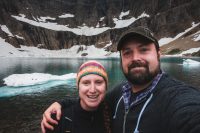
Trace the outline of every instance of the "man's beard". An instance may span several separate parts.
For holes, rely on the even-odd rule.
[[[139,61],[135,61],[133,62],[132,63],[132,64],[128,66],[128,73],[126,73],[123,71],[125,76],[129,82],[130,82],[134,85],[143,85],[150,82],[151,81],[152,81],[159,72],[160,70],[160,66],[158,65],[156,69],[154,71],[150,72],[148,65],[148,63],[147,62],[143,63]],[[144,69],[144,70],[134,74],[134,72],[130,72],[132,71],[130,70],[138,67],[143,67]]]

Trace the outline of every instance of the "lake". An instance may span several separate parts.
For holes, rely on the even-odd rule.
[[[40,132],[40,123],[42,116],[43,111],[54,101],[62,99],[67,96],[73,97],[77,95],[75,84],[75,80],[76,79],[72,78],[66,81],[61,80],[47,80],[43,83],[30,85],[24,84],[16,86],[5,86],[3,79],[11,75],[16,74],[28,74],[37,73],[41,74],[36,78],[40,79],[40,75],[50,74],[54,77],[60,77],[63,75],[71,73],[76,73],[80,65],[88,59],[67,59],[61,58],[57,59],[53,58],[0,58],[1,67],[0,72],[0,108],[1,106],[0,115],[0,133],[35,133]],[[194,86],[199,87],[200,85],[200,66],[198,62],[200,62],[200,58],[189,58],[173,57],[162,57],[161,60],[161,66],[164,71],[170,75],[176,78]],[[98,59],[98,61],[102,63],[108,71],[109,81],[109,88],[112,88],[116,85],[124,80],[124,77],[121,71],[120,66],[120,60],[112,58],[113,59]],[[16,79],[9,80],[14,83],[20,79],[14,78]],[[24,77],[22,82],[26,82],[29,77]]]

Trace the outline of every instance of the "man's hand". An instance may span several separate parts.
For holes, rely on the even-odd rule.
[[[41,120],[41,125],[42,133],[46,133],[45,127],[47,129],[54,130],[54,128],[55,127],[51,126],[56,124],[57,126],[58,122],[57,121],[51,118],[51,114],[56,114],[56,119],[59,120],[60,120],[61,114],[61,105],[57,102],[55,102],[44,112],[42,122]]]

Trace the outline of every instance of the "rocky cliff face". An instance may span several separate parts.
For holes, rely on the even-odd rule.
[[[6,25],[13,36],[9,35],[0,28],[0,36],[15,47],[19,47],[22,45],[33,46],[52,50],[57,49],[69,48],[75,45],[94,45],[100,48],[106,46],[111,40],[112,45],[106,48],[109,51],[116,51],[116,42],[120,34],[125,30],[129,28],[141,25],[149,27],[155,34],[158,39],[165,37],[173,37],[179,33],[190,27],[192,22],[196,23],[200,23],[200,2],[197,0],[125,0],[41,0],[2,0],[0,2],[0,25]],[[89,36],[85,35],[78,35],[71,31],[54,30],[39,26],[33,25],[30,23],[37,22],[41,22],[41,17],[50,17],[45,19],[45,23],[56,23],[59,25],[67,25],[68,28],[78,28],[78,26],[98,27],[100,28],[105,27],[109,27],[108,29],[101,33]],[[129,11],[129,14],[120,19],[129,19],[132,17],[136,18],[145,12],[150,17],[143,17],[123,28],[116,28],[113,18],[119,18],[121,12],[125,12]],[[25,18],[32,22],[26,23],[15,18],[12,16],[20,16],[20,14],[25,15]],[[57,17],[66,13],[75,15],[73,17],[65,18]],[[195,30],[189,34],[195,33]],[[200,47],[200,41],[197,45]],[[198,30],[199,26],[197,26]]]

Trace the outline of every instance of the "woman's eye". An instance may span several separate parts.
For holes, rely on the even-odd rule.
[[[99,80],[97,80],[96,83],[97,84],[99,85],[103,83],[105,81]]]
[[[91,83],[87,81],[86,81],[82,83],[85,85],[89,85]]]

